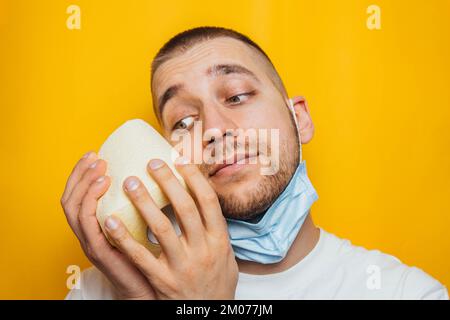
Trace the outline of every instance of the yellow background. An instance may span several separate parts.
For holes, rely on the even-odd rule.
[[[65,220],[59,201],[67,176],[75,162],[88,150],[98,148],[111,131],[127,119],[139,117],[155,124],[150,101],[149,74],[151,60],[159,47],[174,34],[187,28],[202,25],[216,25],[234,28],[250,36],[265,49],[277,67],[291,95],[298,94],[307,96],[316,128],[315,138],[305,149],[309,173],[321,199],[313,207],[314,220],[328,231],[371,249],[376,248],[399,257],[405,263],[418,266],[448,286],[450,282],[450,131],[450,1],[381,1],[242,0],[212,1],[100,1],[84,0],[10,1],[0,0],[0,101],[1,115],[0,138],[1,155],[0,162],[0,298],[63,298],[66,293],[66,266],[74,264],[84,268],[89,265]],[[366,26],[366,9],[371,3],[381,6],[382,30],[369,31]],[[72,3],[81,7],[81,30],[68,30],[66,9]]]

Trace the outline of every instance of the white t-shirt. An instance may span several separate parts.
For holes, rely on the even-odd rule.
[[[311,252],[297,264],[286,270],[278,273],[263,275],[255,275],[240,273],[236,293],[236,299],[360,299],[443,299],[448,300],[448,293],[446,288],[436,280],[418,268],[406,266],[393,256],[384,254],[377,250],[368,250],[351,244],[350,241],[341,239],[320,228],[320,237],[318,242]],[[72,289],[65,299],[115,299],[114,288],[98,269],[92,267],[82,272],[80,280],[80,289]]]

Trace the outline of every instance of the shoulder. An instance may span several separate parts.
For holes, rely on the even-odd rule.
[[[392,255],[386,254],[378,250],[368,250],[360,246],[353,245],[349,240],[339,238],[334,235],[323,230],[327,245],[327,255],[332,262],[341,273],[346,275],[346,283],[360,292],[362,297],[386,299],[448,299],[447,289],[438,281],[419,268],[408,266]]]
[[[110,300],[115,299],[115,293],[114,288],[107,278],[103,275],[101,271],[94,267],[90,267],[90,268],[83,270],[78,281],[78,285],[69,292],[65,299],[68,300]]]
[[[449,298],[447,288],[438,281],[420,269],[415,267],[408,267],[408,270],[405,275],[405,282],[404,280],[401,296],[406,299],[448,300]]]

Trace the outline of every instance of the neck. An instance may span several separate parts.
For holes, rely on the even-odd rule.
[[[308,255],[318,242],[320,234],[320,230],[314,224],[310,214],[305,220],[297,236],[289,250],[286,256],[282,261],[272,264],[262,264],[254,262],[237,259],[239,271],[243,273],[261,275],[281,272],[288,269],[301,261],[304,257]]]

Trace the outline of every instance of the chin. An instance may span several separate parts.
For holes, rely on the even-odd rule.
[[[226,218],[241,219],[245,220],[253,217],[257,212],[255,205],[252,200],[258,197],[258,187],[263,178],[259,173],[259,169],[254,172],[248,172],[245,174],[239,174],[239,177],[235,176],[233,178],[227,179],[227,182],[222,182],[222,178],[219,184],[218,181],[212,181],[213,187],[217,193],[223,214]]]
[[[250,195],[254,189],[258,186],[258,181],[246,180],[241,181],[229,183],[230,184],[219,186],[216,192],[223,197],[236,199],[235,200],[244,202],[248,199],[249,193]]]

